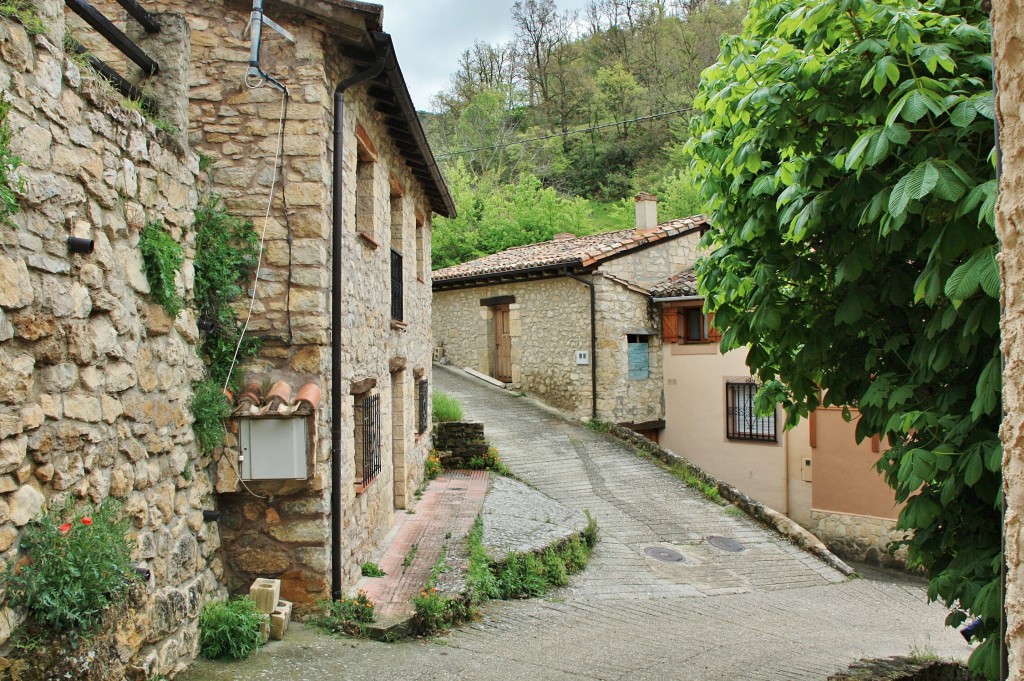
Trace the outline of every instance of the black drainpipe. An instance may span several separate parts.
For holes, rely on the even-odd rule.
[[[592,419],[597,420],[597,397],[598,393],[597,378],[597,356],[596,351],[597,345],[596,322],[596,293],[593,281],[589,281],[567,271],[566,272],[567,276],[585,285],[589,288],[590,300],[590,317],[591,339],[590,357],[592,385]]]
[[[372,33],[376,61],[364,71],[358,72],[340,82],[334,91],[334,133],[332,219],[332,291],[331,314],[331,432],[332,438],[331,473],[331,562],[332,598],[337,601],[341,596],[341,565],[338,559],[341,538],[342,436],[341,320],[343,283],[342,268],[343,224],[344,94],[348,88],[376,77],[383,71],[388,54],[389,41],[386,34]]]

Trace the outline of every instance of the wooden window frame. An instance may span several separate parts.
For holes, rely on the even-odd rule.
[[[714,314],[703,312],[703,300],[695,300],[666,305],[662,311],[662,335],[664,344],[693,345],[704,345],[720,342],[721,336],[713,324]],[[690,317],[700,313],[702,320],[700,337],[690,337]]]

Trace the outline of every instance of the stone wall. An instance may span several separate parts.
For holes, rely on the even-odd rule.
[[[439,452],[444,468],[462,468],[471,458],[483,456],[489,449],[484,432],[484,424],[469,422],[442,422],[435,425],[434,448]]]
[[[599,420],[615,423],[643,423],[664,418],[662,343],[660,329],[660,315],[647,294],[613,280],[599,276],[594,278],[597,290],[598,344],[598,395],[597,410]],[[628,369],[627,336],[639,331],[648,331],[647,341],[648,375],[647,379],[630,379]],[[649,249],[648,254],[658,249]]]
[[[585,419],[590,417],[590,364],[575,364],[575,351],[590,351],[590,320],[589,293],[586,286],[569,278],[562,278],[441,291],[434,294],[434,340],[452,364],[461,368],[471,368],[493,376],[494,321],[492,308],[481,305],[481,300],[501,296],[515,296],[515,302],[510,305],[510,320],[513,384],[553,406]]]
[[[0,226],[0,407],[0,569],[17,559],[19,535],[31,518],[59,499],[97,503],[109,497],[121,501],[130,519],[134,559],[153,572],[131,628],[118,651],[131,676],[145,678],[175,672],[197,652],[196,617],[204,598],[222,594],[218,527],[204,522],[202,509],[212,507],[210,459],[198,453],[190,423],[191,383],[203,375],[195,347],[199,338],[193,311],[185,309],[173,320],[151,301],[138,246],[140,228],[149,220],[160,220],[185,248],[186,260],[177,284],[182,295],[191,296],[194,234],[190,231],[196,200],[197,158],[134,111],[123,108],[108,88],[67,59],[59,42],[64,32],[62,3],[38,3],[49,32],[31,39],[20,25],[0,18],[0,84],[13,107],[7,119],[14,132],[11,147],[24,164],[17,173],[25,179],[14,227]],[[69,224],[96,244],[92,254],[68,254]],[[7,639],[19,616],[5,608],[0,619],[0,640]]]
[[[902,540],[907,533],[896,529],[896,520],[861,515],[837,513],[812,509],[809,530],[824,542],[832,551],[844,559],[876,565],[900,568],[906,568],[906,549],[902,548],[894,554],[889,552],[888,547],[891,542]]]
[[[277,4],[271,17],[296,35],[292,46],[271,30],[263,31],[262,66],[288,87],[291,97],[285,110],[281,93],[266,84],[251,88],[243,81],[249,58],[249,6],[174,1],[147,3],[147,9],[184,12],[191,35],[188,142],[210,160],[208,190],[222,195],[230,213],[250,218],[267,237],[249,332],[264,338],[259,359],[242,369],[244,382],[271,383],[283,379],[296,386],[315,381],[325,394],[317,413],[311,477],[303,483],[240,486],[233,472],[237,454],[233,438],[217,462],[225,558],[232,590],[245,591],[254,576],[282,578],[284,598],[294,601],[301,615],[318,599],[329,597],[331,560],[340,560],[345,590],[360,577],[359,563],[367,560],[421,480],[430,434],[415,434],[415,381],[430,376],[430,211],[428,201],[389,138],[383,118],[362,86],[346,93],[344,174],[343,305],[341,338],[334,340],[342,345],[342,538],[336,558],[330,555],[331,407],[331,225],[333,88],[355,68],[337,52],[338,27]],[[382,472],[365,491],[356,492],[353,403],[349,385],[370,378],[381,400]],[[405,320],[393,325],[390,313],[390,258],[392,245],[405,254]],[[356,125],[363,126],[378,156],[368,173],[370,196],[356,196]],[[357,204],[371,233],[369,239],[356,235]],[[110,15],[123,18],[124,13],[115,3],[104,3]],[[283,177],[273,178],[280,143]],[[264,220],[273,184],[276,190],[268,219]]]
[[[439,291],[434,294],[434,341],[452,364],[493,375],[494,320],[492,308],[481,305],[481,300],[510,295],[516,299],[510,306],[513,384],[549,404],[585,420],[592,417],[591,364],[576,364],[576,351],[591,351],[589,294],[588,286],[567,277],[552,279]],[[627,374],[627,334],[643,329],[655,332],[660,326],[647,295],[606,277],[586,277],[595,282],[597,321],[598,418],[606,421],[639,423],[663,418],[660,335],[654,332],[649,338],[649,379],[629,380]]]
[[[652,246],[635,250],[624,256],[607,261],[601,265],[600,271],[641,286],[647,287],[660,282],[672,275],[692,267],[696,261],[698,252],[697,245],[700,239],[699,231],[666,241],[658,242]]]
[[[1020,0],[996,0],[992,3],[993,37],[998,97],[996,101],[1002,168],[996,216],[996,227],[1001,242],[1002,292],[1003,407],[1004,418],[1000,434],[1004,451],[1003,472],[1006,512],[1004,520],[1005,552],[1008,568],[1005,601],[1010,679],[1024,676],[1024,383],[1020,380],[1024,372],[1024,244],[1021,231],[1024,220],[1024,123],[1020,104],[1024,99],[1024,9]]]

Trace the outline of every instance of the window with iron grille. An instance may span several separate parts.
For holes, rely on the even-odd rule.
[[[754,382],[726,382],[727,434],[727,439],[776,442],[777,438],[776,417],[775,413],[765,416],[757,416],[755,409],[755,399],[759,386]]]
[[[381,467],[381,420],[379,395],[366,395],[356,397],[354,414],[355,458],[355,484],[365,487],[370,482],[379,474]]]
[[[428,379],[422,379],[417,382],[417,434],[421,434],[426,432],[428,428],[429,411],[428,392]]]
[[[403,321],[403,257],[401,253],[393,249],[391,251],[391,316],[393,320],[399,321]]]

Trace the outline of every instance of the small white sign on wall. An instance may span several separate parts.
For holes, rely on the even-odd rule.
[[[575,363],[578,365],[585,365],[589,364],[589,352],[584,350],[585,351],[575,351]]]

